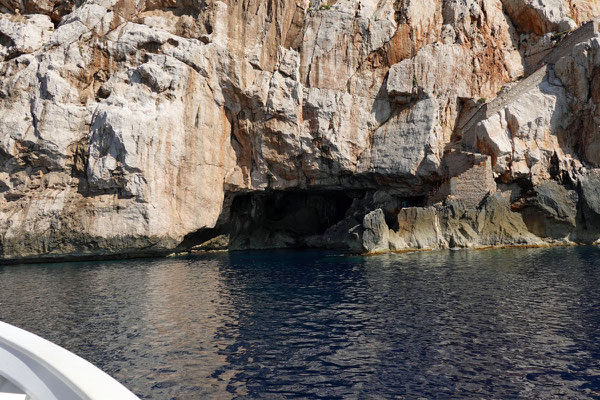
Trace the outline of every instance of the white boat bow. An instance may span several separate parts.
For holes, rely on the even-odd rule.
[[[87,361],[59,346],[29,332],[0,321],[0,400],[139,400],[139,398],[114,379]]]

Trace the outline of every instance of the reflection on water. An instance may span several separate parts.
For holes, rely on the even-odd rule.
[[[600,398],[600,248],[575,248],[442,252],[356,257],[314,252],[255,252],[212,255],[185,259],[147,260],[0,267],[0,319],[35,332],[88,359],[124,383],[142,398],[165,399],[240,398],[521,398]]]

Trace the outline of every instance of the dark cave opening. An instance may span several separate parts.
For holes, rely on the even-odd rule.
[[[248,193],[237,196],[233,201],[227,230],[230,236],[229,248],[251,248],[312,247],[307,244],[307,239],[322,234],[330,227],[344,219],[354,200],[363,196],[363,192],[333,191],[269,191]]]
[[[225,201],[224,209],[215,228],[205,228],[188,234],[177,248],[181,251],[195,250],[226,250],[281,248],[302,248],[315,247],[315,240],[329,228],[344,219],[355,200],[365,197],[365,191],[319,190],[320,191],[285,190],[283,191],[266,191],[228,194],[229,199]]]
[[[375,209],[380,208],[384,211],[386,222],[391,229],[397,228],[397,217],[401,209],[406,207],[423,206],[425,202],[425,196],[405,197],[375,190],[321,190],[297,190],[267,191],[240,193],[230,193],[218,224],[213,228],[205,228],[187,235],[179,247],[180,251],[195,250],[229,250],[291,248],[327,248],[346,249],[354,247],[348,232],[354,227],[361,229],[364,216]]]
[[[275,225],[297,231],[301,233],[323,233],[330,226],[342,220],[352,204],[353,197],[342,191],[335,192],[312,193],[294,192],[279,192],[243,195],[236,198],[232,206],[232,212],[244,212],[244,204],[248,205],[248,201],[260,202],[264,209],[260,221],[268,225]]]

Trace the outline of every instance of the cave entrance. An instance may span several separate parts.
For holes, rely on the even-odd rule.
[[[256,192],[239,195],[232,202],[228,231],[230,238],[229,249],[275,248],[302,248],[313,247],[315,236],[321,235],[330,227],[343,220],[353,203],[354,199],[363,197],[364,193],[360,192],[338,191],[320,191],[316,192],[288,191],[271,191],[267,192]]]
[[[179,247],[181,251],[194,250],[234,250],[290,248],[326,248],[344,250],[354,250],[361,247],[362,224],[365,215],[377,208],[383,209],[387,225],[393,229],[397,229],[399,212],[402,208],[424,205],[425,196],[408,197],[383,191],[367,190],[302,190],[267,191],[231,194],[225,201],[223,212],[216,227],[197,231],[187,235]]]

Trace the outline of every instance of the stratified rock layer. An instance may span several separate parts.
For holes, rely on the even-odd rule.
[[[600,42],[596,23],[584,24],[600,13],[597,0],[432,0],[244,1],[141,0],[35,1],[0,0],[0,238],[2,259],[163,254],[193,248],[333,247],[364,251],[597,241],[600,212],[597,189],[600,141],[598,131]]]

